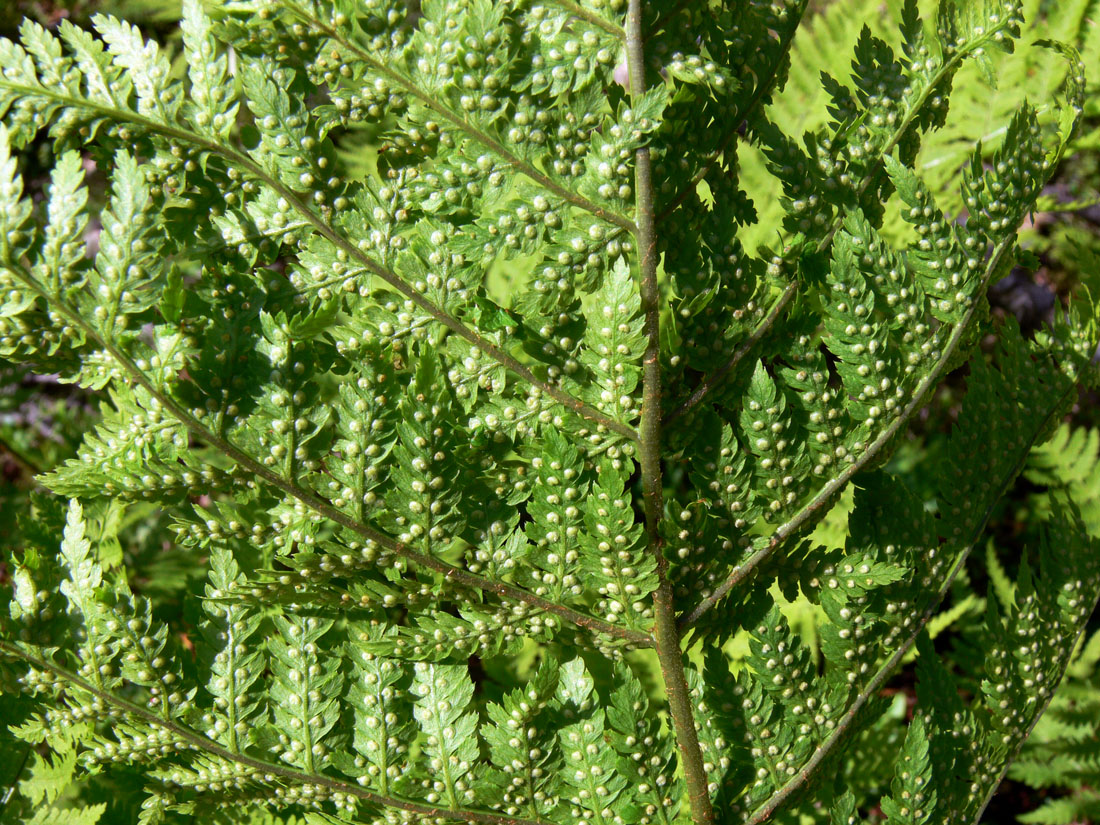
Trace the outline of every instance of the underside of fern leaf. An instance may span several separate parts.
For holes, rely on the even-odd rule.
[[[933,21],[904,3],[894,47],[863,29],[847,76],[822,75],[830,122],[801,136],[786,133],[770,105],[781,96],[806,4],[527,0],[243,0],[183,3],[181,60],[126,23],[100,15],[91,30],[24,24],[19,41],[0,43],[0,356],[101,394],[104,413],[75,456],[38,477],[69,509],[39,500],[37,545],[7,549],[14,585],[0,629],[0,687],[30,697],[12,732],[59,760],[36,769],[140,777],[143,823],[250,812],[317,822],[752,823],[811,809],[845,822],[876,806],[890,823],[974,822],[1047,702],[1100,591],[1095,543],[1073,506],[1049,503],[1048,535],[1020,570],[1013,603],[985,619],[983,671],[960,674],[939,662],[926,633],[999,500],[1087,383],[1096,382],[1096,319],[1073,307],[1033,341],[991,318],[985,292],[1017,262],[1017,235],[1077,127],[1084,72],[1071,46],[1058,47],[1068,71],[1057,105],[1021,108],[1007,119],[1001,148],[933,189],[916,166],[923,138],[943,124],[960,67],[1010,49],[1023,21],[1015,2],[943,3]],[[151,502],[171,517],[172,542],[206,560],[206,585],[192,596],[182,641],[107,557],[99,515],[106,499],[116,508]],[[918,706],[887,788],[861,801],[829,780],[882,711],[881,690],[911,650],[919,650]],[[945,378],[968,363],[967,392],[943,456],[920,468],[935,496],[922,501],[890,469],[890,458]],[[755,152],[781,192],[782,217],[764,228],[741,180],[740,150]],[[833,505],[854,488],[846,542],[830,550],[807,539]],[[42,197],[24,190],[20,153],[47,139],[54,169]],[[822,616],[819,662],[781,608],[797,598]],[[379,148],[368,175],[352,175],[340,148],[370,135]],[[909,225],[907,241],[883,230],[887,215]],[[751,651],[735,664],[722,652],[732,640]],[[942,187],[966,214],[944,214]],[[772,246],[745,247],[749,229]],[[485,673],[512,672],[502,690]]]

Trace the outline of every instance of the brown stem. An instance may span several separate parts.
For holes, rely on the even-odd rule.
[[[715,820],[709,796],[708,780],[699,744],[683,662],[680,633],[677,628],[672,589],[660,540],[660,523],[662,512],[660,320],[660,300],[655,219],[655,199],[649,146],[642,146],[635,153],[635,234],[640,257],[640,277],[639,288],[646,340],[643,362],[643,396],[639,429],[639,456],[648,549],[655,557],[660,584],[654,594],[656,649],[685,777],[692,819],[695,825],[712,825]],[[626,43],[631,98],[638,99],[645,93],[645,70],[642,23],[642,0],[628,0]]]

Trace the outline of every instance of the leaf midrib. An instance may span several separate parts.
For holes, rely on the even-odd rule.
[[[418,306],[435,320],[487,354],[518,377],[584,418],[632,440],[638,439],[635,429],[608,416],[553,384],[541,380],[528,368],[488,339],[450,315],[415,289],[394,272],[368,256],[319,217],[293,192],[266,172],[261,166],[234,148],[212,141],[205,137],[172,124],[155,121],[130,110],[120,110],[82,98],[77,98],[39,86],[12,83],[0,75],[0,86],[27,97],[47,97],[68,106],[94,111],[119,121],[128,121],[150,131],[191,144],[231,161],[288,202],[315,230],[348,255],[355,259]]]

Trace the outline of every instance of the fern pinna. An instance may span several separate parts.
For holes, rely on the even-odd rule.
[[[1019,109],[989,162],[979,147],[954,184],[966,215],[945,215],[913,166],[924,135],[945,122],[953,78],[966,61],[1011,48],[1022,18],[1013,0],[941,5],[932,24],[904,3],[897,50],[864,30],[847,77],[823,76],[831,122],[798,138],[769,119],[807,2],[672,3],[635,0],[231,0],[209,10],[184,2],[181,62],[122,21],[100,15],[93,30],[24,24],[19,42],[0,41],[0,356],[101,393],[103,415],[75,458],[42,475],[23,543],[10,552],[11,597],[0,640],[0,672],[15,736],[36,747],[32,779],[94,775],[141,786],[140,822],[219,821],[574,823],[760,822],[780,816],[850,824],[869,811],[890,823],[975,822],[1057,683],[1100,588],[1095,546],[1070,505],[1055,501],[1046,539],[1021,568],[1014,602],[986,618],[985,655],[967,674],[946,668],[922,637],[1002,494],[1073,403],[1080,383],[1095,382],[1096,317],[1073,305],[1033,340],[990,318],[984,292],[1017,261],[1017,232],[1071,139],[1082,103],[1083,69],[1071,46],[1057,46],[1069,66],[1058,107]],[[170,515],[175,545],[207,560],[208,580],[172,633],[103,547],[102,501],[154,503]],[[834,780],[844,759],[859,759],[886,680],[919,648],[918,702],[890,784],[864,799]],[[925,503],[889,472],[888,459],[945,376],[969,362],[968,388],[947,450],[920,470],[938,493]],[[751,195],[740,187],[738,149],[752,145],[782,188],[783,217],[751,253],[737,239],[757,219]],[[806,537],[850,484],[856,489],[843,550],[817,548]],[[56,160],[45,194],[23,191],[19,152],[47,134]],[[824,613],[818,666],[781,608],[797,596]],[[337,145],[373,138],[382,145],[368,175],[348,175]],[[66,807],[56,791],[38,794],[39,814],[96,822],[108,803]],[[97,250],[87,248],[91,206],[102,197]],[[879,232],[888,213],[911,225],[902,239]],[[747,641],[749,656],[733,670],[722,646]],[[491,273],[511,261],[509,290]]]

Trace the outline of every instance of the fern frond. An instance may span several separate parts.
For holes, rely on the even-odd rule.
[[[1100,534],[1100,432],[1080,428],[1074,429],[1063,423],[1048,441],[1036,448],[1030,457],[1025,474],[1030,481],[1048,487],[1050,492],[1033,497],[1034,506],[1043,514],[1049,514],[1055,507],[1055,494],[1062,493],[1077,507],[1088,530],[1094,535]]]
[[[951,185],[920,173],[921,148],[946,122],[951,89],[1020,37],[1023,7],[1012,0],[941,4],[932,23],[908,0],[888,36],[854,29],[843,67],[814,81],[826,113],[797,136],[783,95],[807,4],[469,0],[232,0],[211,11],[184,3],[180,61],[129,24],[100,15],[93,33],[24,25],[19,41],[0,44],[0,356],[102,395],[102,415],[73,458],[51,467],[9,559],[13,593],[0,617],[0,686],[20,699],[12,736],[58,755],[50,769],[96,786],[124,777],[129,817],[143,823],[304,817],[307,822],[422,821],[510,825],[761,822],[783,814],[849,822],[877,799],[888,822],[972,821],[1052,694],[1099,590],[1090,538],[1052,496],[1045,548],[991,599],[976,635],[986,654],[957,674],[938,665],[926,639],[982,603],[966,593],[964,564],[1005,492],[1096,372],[1096,320],[1079,304],[1027,341],[1012,322],[991,323],[986,293],[1018,260],[1019,230],[1074,138],[1086,88],[1072,47],[1054,46],[1069,67],[1047,109],[1012,108],[997,150],[976,149]],[[169,617],[149,601],[148,571],[129,571],[119,523],[163,510],[148,539],[208,574]],[[969,364],[968,393],[946,445],[910,468],[925,501],[888,470],[898,444],[927,440],[919,415],[960,365]],[[915,649],[923,679],[915,722],[882,689]],[[57,157],[44,198],[20,178],[20,157],[46,135]],[[1090,468],[1054,462],[1049,483],[1087,489]],[[341,145],[378,139],[352,181]],[[1059,703],[1056,722],[1075,735],[1089,727],[1074,707]],[[749,199],[761,173],[772,179],[775,207]],[[103,227],[96,253],[85,242],[96,210]],[[1058,758],[1094,759],[1085,743]],[[821,778],[845,777],[839,796]]]

